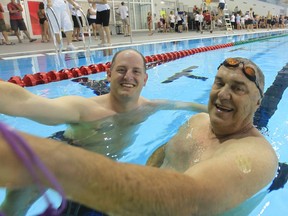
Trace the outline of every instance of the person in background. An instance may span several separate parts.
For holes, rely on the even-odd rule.
[[[266,17],[266,27],[269,32],[269,28],[270,29],[272,30],[272,24],[271,26],[272,20],[272,15],[270,11],[268,11],[268,13]]]
[[[178,33],[182,33],[183,31],[183,24],[182,26],[183,22],[183,11],[179,11],[179,8],[177,8],[176,20],[177,22],[177,31]]]
[[[163,29],[163,32],[166,33],[167,31],[167,27],[166,14],[162,14],[164,15],[160,16],[160,27],[164,28]]]
[[[88,8],[87,13],[87,17],[89,25],[90,26],[92,26],[93,35],[96,41],[97,39],[97,33],[96,18],[97,18],[96,16],[97,12],[96,3],[92,3],[91,5],[92,6]]]
[[[225,2],[226,4],[225,0],[219,0],[218,9],[218,18],[219,18],[223,16],[223,11],[225,7]]]
[[[69,5],[69,6],[71,13],[73,24],[73,31],[72,38],[73,38],[72,40],[73,42],[82,41],[82,39],[80,39],[80,27],[83,27],[82,13],[76,8],[70,4]],[[78,4],[76,0],[75,2],[77,4]],[[79,23],[78,21],[79,18]]]
[[[124,32],[124,37],[130,36],[131,32],[130,23],[129,19],[128,8],[123,1],[122,3],[121,1],[121,6],[118,8],[118,12],[120,15],[122,21]]]
[[[237,13],[235,18],[236,24],[236,29],[239,30],[241,29],[241,17],[239,13]]]
[[[253,10],[251,7],[250,10],[246,12],[245,19],[245,23],[247,30],[248,31],[252,30],[251,31],[255,30],[253,28],[254,17],[253,16]]]
[[[152,25],[153,23],[152,16],[151,12],[148,12],[147,15],[147,25],[149,33],[147,34],[150,36],[154,35],[153,34],[152,27],[153,29]]]
[[[4,19],[4,14],[3,16],[4,10],[2,5],[0,2],[0,30],[2,43],[1,41],[0,45],[15,45],[15,43],[11,42],[10,41],[8,37],[7,29]]]
[[[44,7],[44,3],[42,2],[39,3],[39,8],[37,12],[38,17],[41,28],[41,39],[42,37],[41,41],[42,43],[46,42],[49,42],[50,40],[49,25],[46,15]]]
[[[73,25],[71,21],[69,10],[67,6],[66,1],[60,0],[45,0],[43,4],[46,4],[47,8],[51,8],[54,10],[55,14],[60,26],[58,28],[58,26],[54,17],[52,14],[48,14],[50,18],[50,24],[52,28],[56,38],[56,40],[60,48],[61,49],[62,49],[62,45],[60,37],[61,32],[60,31],[61,28],[65,32],[67,44],[67,49],[68,51],[72,51],[76,49],[72,42],[72,39]],[[72,0],[67,0],[67,2],[71,4],[75,9],[79,9],[80,7],[79,5]],[[47,14],[50,11],[48,10]]]
[[[188,16],[186,11],[184,11],[183,14],[183,21],[184,31],[185,29],[187,33],[189,31],[188,22]]]
[[[109,46],[111,45],[110,26],[109,28],[110,16],[110,7],[106,0],[88,0],[88,3],[97,3],[96,8],[97,8],[96,23],[97,29],[99,33],[101,42],[101,45],[105,45]],[[106,39],[105,41],[105,36],[106,34]],[[104,34],[105,31],[105,35]]]
[[[232,29],[236,29],[236,17],[234,13],[232,13],[230,17],[230,20]]]
[[[21,41],[20,36],[19,30],[24,32],[25,36],[26,35],[30,42],[33,42],[37,40],[32,38],[31,38],[29,33],[27,30],[27,28],[22,15],[23,8],[22,8],[21,4],[16,2],[16,0],[11,0],[11,2],[7,4],[7,8],[9,12],[11,29],[14,31],[16,36],[17,36],[19,43],[22,43],[22,39]]]
[[[199,11],[196,11],[195,17],[195,21],[196,31],[199,32],[200,30],[200,26],[201,16]]]
[[[176,17],[173,11],[170,11],[169,18],[170,31],[173,32],[175,32],[175,25]]]
[[[247,215],[242,212],[252,207],[256,199],[275,177],[278,166],[278,158],[271,145],[253,124],[253,117],[255,112],[259,107],[263,96],[264,82],[264,76],[260,68],[248,59],[238,57],[236,58],[227,58],[220,64],[211,89],[208,105],[208,113],[200,113],[193,116],[184,124],[170,141],[157,149],[147,162],[149,166],[142,166],[125,163],[118,163],[98,154],[90,152],[54,141],[27,135],[21,134],[44,163],[54,174],[62,185],[68,197],[89,207],[103,212],[109,215],[155,215],[159,216],[174,215]],[[33,184],[32,179],[20,160],[15,156],[7,141],[0,135],[0,186],[13,188]],[[119,68],[122,63],[118,62],[115,65],[117,73],[127,71]],[[47,181],[42,178],[44,185],[51,186]],[[128,88],[133,85],[122,84]],[[8,105],[3,107],[8,110]]]

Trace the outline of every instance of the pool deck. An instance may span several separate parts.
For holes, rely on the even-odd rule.
[[[112,35],[111,38],[112,44],[109,46],[100,46],[100,41],[98,35],[98,41],[91,37],[90,49],[95,50],[99,49],[99,50],[108,48],[109,47],[130,46],[131,44],[138,45],[154,43],[168,41],[190,39],[206,38],[227,36],[248,34],[252,34],[262,32],[267,32],[267,29],[257,29],[251,33],[246,30],[236,30],[233,32],[231,32],[216,30],[212,33],[208,31],[204,31],[203,34],[195,31],[192,31],[180,33],[161,33],[155,32],[152,36],[148,36],[148,32],[133,32],[133,37],[125,37],[122,35]],[[0,59],[11,58],[19,56],[35,55],[40,54],[55,53],[55,48],[53,42],[45,43],[41,43],[41,38],[31,44],[27,39],[23,39],[23,43],[17,43],[19,41],[11,39],[16,45],[0,45]],[[84,50],[84,42],[73,42],[74,46],[76,46],[78,50]],[[269,30],[272,31],[283,31],[284,29]],[[86,37],[86,47],[88,47],[88,37]],[[66,44],[64,39],[63,43],[65,48]]]

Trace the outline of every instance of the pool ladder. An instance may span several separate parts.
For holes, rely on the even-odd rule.
[[[63,46],[62,31],[58,20],[54,10],[50,7],[47,7],[46,10],[46,15],[48,20],[51,33],[52,37],[53,37],[53,41],[56,53],[61,53],[62,51]],[[88,20],[86,16],[86,15],[80,7],[80,9],[79,9],[76,10],[79,10],[84,18],[86,25],[86,26],[88,29],[88,46],[86,43],[83,26],[81,24],[80,20],[78,16],[76,16],[77,21],[80,27],[80,31],[81,33],[84,50],[86,50],[90,51],[91,37],[91,32]],[[56,24],[56,28],[58,28],[60,44],[58,43],[56,38],[54,29],[52,24],[52,20],[53,18]],[[52,15],[51,17],[49,16]]]

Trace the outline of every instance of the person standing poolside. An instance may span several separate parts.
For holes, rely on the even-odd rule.
[[[70,4],[69,3],[69,8],[71,13],[73,24],[73,31],[72,38],[73,38],[72,40],[73,42],[82,41],[82,39],[80,39],[80,27],[83,27],[82,13],[76,8]],[[79,4],[76,1],[74,2],[77,4]],[[78,23],[77,17],[78,17],[79,21]]]
[[[3,16],[4,10],[2,5],[0,2],[0,34],[1,32],[3,36],[3,40],[0,44],[1,45],[5,45],[3,44],[10,45],[16,45],[12,42],[10,42],[10,39],[9,41],[6,25],[4,19],[4,14]]]
[[[47,42],[51,41],[50,40],[49,25],[49,24],[46,16],[44,4],[45,3],[41,2],[39,4],[39,8],[37,12],[38,17],[40,26],[41,26],[41,39],[42,37],[41,41],[42,43]]]
[[[87,11],[87,17],[89,25],[90,26],[92,26],[93,34],[93,35],[96,41],[97,39],[97,29],[96,22],[97,18],[96,16],[97,12],[96,3],[92,3],[88,10]]]
[[[72,22],[70,16],[69,10],[67,6],[66,1],[60,0],[44,0],[44,4],[46,4],[47,8],[51,8],[54,10],[55,14],[60,26],[59,27],[58,26],[54,17],[52,13],[51,15],[49,10],[47,10],[50,20],[50,24],[52,28],[56,38],[56,41],[62,50],[62,46],[60,38],[61,31],[60,33],[59,28],[64,30],[66,36],[67,46],[67,50],[72,51],[76,49],[76,48],[72,43],[72,37],[73,27]],[[78,4],[77,4],[72,0],[67,0],[67,2],[71,4],[75,9],[79,9],[80,8]]]
[[[271,29],[272,31],[272,24],[271,26],[272,20],[272,15],[270,11],[268,11],[268,13],[266,17],[266,26],[267,30]]]
[[[128,7],[124,5],[126,4],[123,2],[121,2],[121,6],[119,7],[118,12],[120,15],[122,21],[124,32],[124,37],[130,36],[131,33],[130,24],[128,11]]]
[[[26,35],[30,42],[33,42],[37,40],[30,37],[29,31],[28,33],[27,28],[22,16],[22,13],[23,9],[20,3],[17,3],[16,0],[11,0],[11,2],[7,4],[7,7],[9,12],[11,29],[15,32],[16,37],[17,36],[19,43],[22,43],[22,41],[20,38],[19,29],[24,32],[25,36]]]
[[[99,33],[101,42],[101,45],[111,45],[110,26],[109,28],[110,16],[110,7],[106,0],[88,0],[88,3],[96,3],[97,12],[96,19],[96,23],[97,29]],[[106,39],[105,41],[105,36],[106,34]],[[105,35],[104,34],[105,31]]]
[[[169,22],[170,30],[171,32],[175,32],[175,25],[176,17],[173,11],[170,11],[169,18]]]
[[[219,18],[223,16],[223,11],[225,7],[225,2],[226,4],[225,0],[219,0],[218,9],[218,16],[217,17]]]
[[[153,21],[152,20],[152,16],[151,12],[148,12],[147,15],[147,23],[148,31],[149,31],[148,35],[151,36],[153,35],[152,27]]]
[[[13,116],[22,116],[41,123],[49,125],[68,124],[67,130],[62,134],[61,140],[65,141],[72,145],[84,148],[107,156],[115,160],[121,158],[123,150],[134,142],[137,136],[135,135],[141,123],[151,115],[159,110],[180,110],[203,111],[207,110],[207,106],[188,102],[161,100],[149,100],[140,96],[142,89],[146,84],[148,77],[146,70],[145,57],[135,50],[130,49],[120,51],[113,56],[111,67],[107,74],[110,85],[110,93],[103,95],[90,98],[86,98],[78,96],[67,96],[51,99],[41,97],[33,94],[21,87],[7,82],[0,82],[0,91],[7,92],[0,95],[0,113]],[[21,203],[16,201],[22,197],[28,195],[21,191],[10,191],[7,196],[13,199],[6,201],[2,208],[8,215],[12,211],[21,208],[12,208],[13,203]],[[30,200],[22,207],[24,212],[28,211],[30,204]],[[16,200],[12,198],[16,197]]]
[[[36,153],[56,176],[63,187],[68,197],[89,207],[97,209],[110,215],[155,215],[159,216],[176,215],[205,215],[209,216],[218,215],[243,215],[241,208],[237,208],[263,189],[272,181],[276,174],[278,160],[274,150],[270,144],[253,125],[253,116],[260,104],[263,96],[264,76],[262,72],[252,61],[242,58],[227,58],[219,67],[210,94],[208,106],[209,114],[203,113],[194,115],[181,127],[176,135],[164,146],[159,148],[148,161],[148,165],[160,167],[160,170],[154,167],[133,165],[125,163],[118,163],[98,154],[90,152],[54,141],[21,134],[25,138]],[[0,167],[2,175],[0,177],[0,186],[12,188],[31,184],[32,180],[22,163],[17,159],[5,140],[0,136]],[[124,84],[127,88],[132,85]],[[47,182],[42,182],[48,186]]]

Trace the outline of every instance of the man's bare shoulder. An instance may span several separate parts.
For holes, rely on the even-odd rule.
[[[185,173],[186,174],[196,179],[204,179],[206,181],[198,183],[204,187],[209,188],[210,194],[203,193],[202,200],[205,206],[209,206],[211,212],[216,212],[216,209],[234,208],[245,200],[252,196],[269,184],[274,179],[278,165],[278,160],[274,151],[270,144],[264,137],[256,136],[248,136],[241,138],[233,138],[218,144],[221,147],[217,149],[210,158],[202,161],[196,165],[189,168]],[[211,197],[215,199],[211,202]]]
[[[215,157],[223,158],[224,160],[226,157],[227,162],[230,161],[230,165],[235,164],[235,168],[241,172],[245,176],[249,176],[251,182],[256,181],[258,183],[257,187],[260,185],[264,186],[270,182],[275,176],[278,165],[278,159],[276,154],[271,144],[261,135],[255,127],[256,135],[253,133],[245,137],[239,138],[232,138],[220,144],[224,146],[215,153]],[[254,185],[251,183],[251,188]],[[252,192],[254,190],[250,188]],[[260,134],[259,136],[257,132]]]

